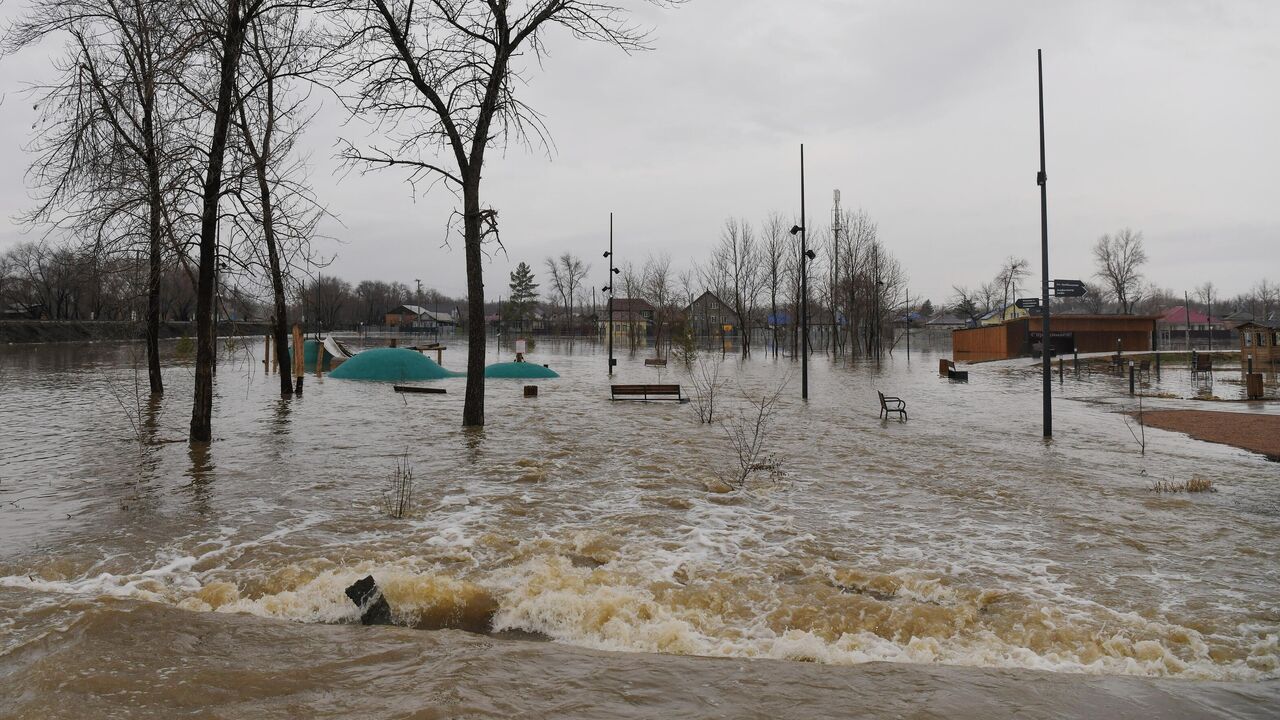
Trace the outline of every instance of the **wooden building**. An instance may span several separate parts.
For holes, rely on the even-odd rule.
[[[732,308],[714,293],[708,290],[703,293],[683,310],[684,319],[696,337],[717,337],[732,334],[739,325],[739,318]]]
[[[614,298],[606,303],[606,318],[611,319],[614,335],[641,337],[647,337],[652,335],[655,322],[655,307],[646,300],[638,298]],[[600,320],[600,332],[607,332],[605,324],[608,320]]]
[[[1240,324],[1237,329],[1239,333],[1242,369],[1247,369],[1251,357],[1254,372],[1276,373],[1280,366],[1280,320],[1255,320]]]
[[[1138,351],[1150,351],[1154,349],[1157,316],[1111,315],[1081,315],[1065,314],[1052,316],[1050,323],[1052,353],[1060,354],[1115,351],[1118,347],[1125,352]],[[1043,321],[1039,315],[1014,319],[998,325],[952,330],[952,342],[955,359],[969,361],[1003,359],[1030,355],[1039,351],[1043,334]]]

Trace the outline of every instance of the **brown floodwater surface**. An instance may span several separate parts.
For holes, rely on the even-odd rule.
[[[520,381],[488,380],[485,428],[460,428],[464,379],[439,380],[447,395],[398,395],[386,384],[308,377],[302,398],[281,400],[249,343],[224,351],[218,374],[213,444],[195,450],[184,442],[192,371],[176,358],[165,364],[166,398],[140,401],[134,388],[147,382],[136,344],[0,347],[0,717],[168,716],[205,710],[219,717],[352,716],[420,717],[599,716],[740,717],[909,714],[921,702],[930,716],[1152,716],[1268,716],[1280,698],[1280,465],[1258,455],[1147,427],[1145,454],[1129,428],[1127,380],[1100,374],[1055,381],[1055,439],[1041,439],[1038,375],[1022,361],[972,365],[967,385],[938,378],[936,352],[895,353],[880,364],[813,359],[809,402],[799,401],[799,367],[787,359],[725,357],[714,424],[701,424],[691,404],[610,402],[603,350],[593,343],[538,343],[528,357],[561,373],[524,399]],[[716,492],[737,465],[723,422],[781,383],[787,383],[763,445],[770,465],[734,492]],[[378,579],[400,628],[363,628],[343,589],[369,573]],[[402,457],[414,468],[414,508],[404,519],[386,517],[381,497]],[[613,382],[692,382],[681,367],[651,368],[623,351]],[[1153,494],[1154,482],[1212,478],[1215,494]],[[907,400],[909,422],[879,420],[876,390]],[[466,350],[454,344],[445,365],[463,368]],[[1170,369],[1164,383],[1186,382]]]

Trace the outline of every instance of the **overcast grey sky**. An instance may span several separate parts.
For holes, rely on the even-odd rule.
[[[655,51],[634,55],[556,35],[543,70],[531,72],[522,98],[545,115],[556,145],[550,155],[518,149],[490,156],[483,193],[499,213],[508,254],[495,257],[485,273],[489,297],[506,293],[507,272],[522,259],[540,270],[543,258],[569,249],[594,264],[588,285],[601,285],[610,210],[620,259],[640,263],[648,253],[670,253],[677,268],[705,259],[729,215],[758,221],[772,210],[798,215],[798,145],[805,142],[810,217],[829,218],[832,189],[841,189],[845,207],[865,209],[909,274],[912,294],[945,301],[953,284],[975,284],[990,278],[1005,255],[1026,256],[1039,271],[1035,49],[1045,51],[1051,269],[1053,276],[1086,278],[1093,273],[1089,249],[1099,235],[1127,226],[1144,231],[1150,260],[1145,274],[1159,285],[1181,291],[1211,279],[1225,296],[1243,291],[1263,277],[1280,281],[1280,0],[925,1],[921,0],[693,0],[678,10],[662,11],[634,2],[640,22],[653,26]],[[415,280],[459,296],[465,289],[461,243],[442,248],[444,226],[455,199],[443,189],[417,200],[395,172],[341,175],[332,156],[338,135],[357,141],[362,133],[329,101],[308,133],[317,194],[341,220],[324,228],[339,241],[322,243],[337,259],[330,271],[349,279]],[[0,212],[10,218],[30,203],[22,177],[29,160],[22,150],[36,113],[19,92],[23,81],[40,77],[55,46],[48,45],[0,63]],[[24,230],[7,219],[0,229],[0,250],[24,238]],[[0,12],[11,17],[19,5],[9,0]]]

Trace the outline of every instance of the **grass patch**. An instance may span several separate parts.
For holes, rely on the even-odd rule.
[[[1213,486],[1213,481],[1207,478],[1193,477],[1192,479],[1182,482],[1174,482],[1167,480],[1158,481],[1148,490],[1159,493],[1212,493],[1217,492],[1217,488]]]

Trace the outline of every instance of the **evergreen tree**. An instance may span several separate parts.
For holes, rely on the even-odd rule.
[[[515,270],[510,275],[510,295],[509,305],[511,317],[516,323],[520,331],[524,331],[524,320],[531,314],[536,302],[538,285],[534,280],[534,276],[530,267],[524,262],[520,262]]]

